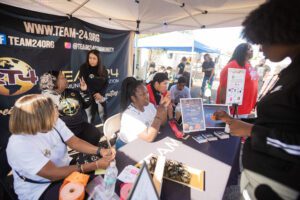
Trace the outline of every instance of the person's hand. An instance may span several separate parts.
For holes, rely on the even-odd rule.
[[[230,129],[230,133],[235,136],[239,136],[242,137],[246,136],[250,136],[252,129],[253,125],[242,121],[240,120],[235,119],[228,115],[225,111],[221,110],[217,111],[211,116],[211,119],[216,120],[221,120],[227,124],[228,124]]]
[[[251,135],[252,127],[253,129],[253,124],[250,124],[237,119],[233,119],[229,125],[230,130],[230,134],[235,136],[244,137],[249,137]]]
[[[157,108],[156,118],[157,117],[160,119],[164,119],[166,117],[167,113],[167,108],[163,105],[159,105]]]
[[[160,105],[163,105],[164,107],[168,107],[171,102],[170,92],[166,92],[168,93],[163,97],[163,95],[161,98]]]
[[[113,148],[109,149],[102,149],[101,148],[100,153],[103,158],[104,159],[105,159],[110,162],[111,161],[115,159],[116,152],[117,151]]]
[[[81,78],[79,78],[80,83],[80,87],[81,91],[86,91],[87,89],[87,85],[82,76]]]
[[[211,117],[212,120],[221,120],[226,123],[229,124],[232,122],[230,121],[234,119],[226,112],[222,110],[219,110],[214,113],[213,114]]]
[[[110,165],[110,161],[107,160],[103,158],[100,159],[96,161],[98,163],[95,165],[101,169],[105,169]]]
[[[103,102],[104,97],[99,93],[95,93],[93,96],[95,100],[96,101]]]

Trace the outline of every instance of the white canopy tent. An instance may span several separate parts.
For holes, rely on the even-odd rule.
[[[160,49],[174,51],[184,51],[188,52],[207,53],[220,53],[220,51],[219,50],[208,46],[195,39],[190,35],[185,34],[180,32],[171,32],[143,38],[139,39],[136,47],[140,48],[155,49]]]
[[[119,30],[123,30],[136,31],[140,33],[156,33],[208,28],[227,27],[240,26],[242,22],[249,12],[267,0],[0,0],[1,3],[25,9],[54,15],[74,17],[82,20],[102,27]],[[128,67],[128,73],[133,74],[132,68],[133,52],[133,44],[129,52],[130,57]],[[133,43],[133,33],[131,42]],[[137,38],[134,43],[137,44]]]
[[[138,31],[142,33],[165,32],[206,28],[226,27],[239,26],[247,14],[266,0],[12,0],[0,0],[0,2],[6,4],[30,10],[63,16],[72,16],[96,25],[103,27],[120,30],[129,30]]]

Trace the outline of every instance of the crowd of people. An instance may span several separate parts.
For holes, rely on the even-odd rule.
[[[103,147],[98,143],[103,135],[93,124],[94,118],[98,116],[103,123],[110,113],[107,107],[105,95],[108,84],[108,73],[102,62],[99,50],[90,50],[87,54],[86,62],[80,67],[80,86],[79,90],[69,89],[66,79],[61,71],[50,71],[41,75],[39,84],[42,94],[31,94],[23,96],[16,101],[10,116],[9,127],[11,133],[6,150],[9,164],[12,168],[14,180],[14,189],[19,199],[58,199],[59,190],[64,178],[74,171],[88,173],[99,168],[106,168],[115,158],[116,150],[138,138],[152,143],[160,132],[160,127],[171,121],[180,124],[180,119],[174,114],[180,112],[180,98],[191,98],[190,73],[186,70],[187,58],[183,57],[176,69],[169,67],[156,69],[155,63],[150,64],[147,80],[138,80],[133,77],[128,77],[122,80],[120,100],[121,126],[115,145],[116,149]],[[229,68],[242,69],[246,71],[242,103],[238,108],[238,118],[234,118],[224,111],[218,111],[214,114],[216,119],[224,121],[228,126],[232,135],[247,138],[244,145],[242,157],[243,167],[240,185],[242,197],[248,196],[252,199],[261,199],[270,195],[279,199],[299,199],[300,183],[300,140],[298,127],[299,119],[300,90],[299,67],[300,63],[299,14],[300,3],[296,0],[292,0],[287,3],[280,0],[272,0],[266,2],[250,13],[243,23],[243,36],[250,42],[239,44],[235,49],[230,60],[220,73],[220,81],[217,93],[216,104],[226,104],[226,93]],[[251,43],[260,44],[266,59],[277,62],[287,57],[291,57],[292,63],[280,73],[278,80],[271,84],[265,96],[258,100],[258,92],[261,88],[265,77],[270,70],[264,59],[254,68],[250,62],[253,55]],[[202,66],[203,78],[201,89],[202,96],[207,84],[212,85],[215,78],[215,64],[209,54],[205,54]],[[77,164],[69,157],[67,147],[82,153],[99,156],[98,160],[82,164]],[[248,118],[254,110],[257,114],[257,118]]]

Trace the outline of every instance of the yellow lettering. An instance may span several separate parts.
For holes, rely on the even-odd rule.
[[[63,75],[64,75],[68,82],[73,82],[72,77],[72,71],[68,70],[64,70],[66,71],[62,71]]]
[[[14,107],[12,107],[9,109],[0,110],[0,115],[7,116],[5,115],[10,115],[12,111],[12,108]]]

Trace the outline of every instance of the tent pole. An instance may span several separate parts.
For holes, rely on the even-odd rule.
[[[134,77],[137,77],[137,70],[138,72],[137,68],[138,62],[137,64],[138,58],[137,59],[138,53],[138,34],[135,33],[134,44],[135,49],[134,50],[134,58],[133,73]]]
[[[192,77],[192,73],[193,75],[192,71],[193,67],[191,62],[190,64],[190,73],[189,86],[190,91],[191,93],[191,89]],[[192,56],[191,56],[193,59],[194,49],[195,43],[193,41],[192,52]]]
[[[72,16],[75,12],[81,8],[91,0],[87,0],[81,4],[71,12],[67,15]]]

